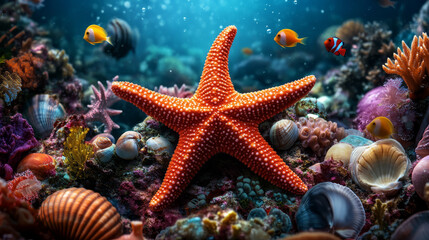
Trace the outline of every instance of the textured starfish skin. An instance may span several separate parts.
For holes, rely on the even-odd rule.
[[[160,94],[137,85],[126,82],[113,82],[112,87],[113,92],[121,98],[132,103],[149,115],[162,122],[170,128],[179,133],[179,142],[176,148],[161,186],[149,204],[153,210],[161,210],[171,203],[176,199],[207,160],[217,153],[221,152],[226,153],[236,158],[248,166],[251,170],[278,187],[285,189],[297,194],[303,194],[307,191],[307,187],[295,173],[291,170],[262,137],[258,130],[258,125],[265,120],[292,105],[307,94],[314,85],[316,80],[314,76],[309,76],[288,84],[256,92],[241,94],[234,90],[228,71],[228,54],[237,30],[235,26],[229,26],[222,31],[213,44],[208,54],[199,86],[194,96],[187,99],[181,99]]]

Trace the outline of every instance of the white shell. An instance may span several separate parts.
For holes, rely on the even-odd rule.
[[[138,155],[140,147],[139,146],[142,137],[140,133],[132,131],[127,131],[121,135],[116,144],[116,152],[117,156],[121,158],[126,160],[130,160],[136,158]]]
[[[173,149],[174,151],[172,144],[165,138],[161,136],[156,136],[158,137],[153,137],[149,138],[146,142],[146,146],[149,151],[153,151],[154,153],[158,155],[163,153],[164,152],[165,152],[171,155],[173,154]]]
[[[358,147],[353,150],[350,161],[349,170],[354,181],[356,183],[365,190],[371,190],[375,192],[394,193],[403,186],[399,180],[406,176],[411,164],[403,148],[400,143],[393,139],[382,139],[370,145]]]
[[[282,150],[286,150],[293,146],[293,145],[299,137],[299,133],[297,125],[293,121],[284,119],[277,122],[271,127],[270,132],[270,140],[275,149]]]
[[[52,95],[46,94],[40,94],[34,96],[28,104],[24,114],[27,119],[34,130],[36,135],[43,138],[49,135],[53,128],[54,124],[57,119],[65,116],[66,114],[64,107],[60,103],[57,98]]]
[[[101,162],[104,163],[110,162],[115,152],[115,144],[112,144],[112,145],[106,148],[97,150],[94,154],[95,159],[96,159]]]
[[[337,143],[330,147],[328,151],[325,156],[325,160],[328,160],[332,158],[334,160],[339,162],[340,160],[343,164],[346,168],[349,164],[352,151],[353,151],[353,147],[349,144],[345,143]]]

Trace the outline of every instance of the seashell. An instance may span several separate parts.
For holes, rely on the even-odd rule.
[[[113,144],[110,138],[103,136],[97,136],[92,139],[91,139],[90,143],[94,146],[94,152],[110,147]]]
[[[342,239],[338,237],[333,234],[324,232],[303,232],[301,233],[296,234],[280,239],[283,240],[340,240]]]
[[[113,240],[145,240],[145,238],[143,236],[143,223],[140,221],[133,221],[131,222],[132,232],[129,234],[123,235],[120,237]]]
[[[110,145],[110,146],[103,149],[101,149],[97,150],[94,154],[95,159],[102,163],[105,163],[110,162],[110,161],[115,153],[115,149],[116,145],[114,144]]]
[[[55,169],[54,158],[51,156],[47,154],[41,153],[30,153],[23,159],[22,159],[17,168],[17,172],[19,173],[24,172],[27,170],[31,170],[38,180],[43,180],[52,175],[55,175]]]
[[[161,136],[156,136],[158,137],[153,137],[149,138],[146,142],[146,146],[148,150],[152,151],[157,155],[159,155],[165,152],[171,155],[173,154],[173,151],[174,149],[172,145],[169,140]]]
[[[345,143],[337,143],[330,147],[326,154],[324,159],[327,160],[332,159],[339,162],[340,160],[343,164],[343,166],[348,166],[350,160],[351,152],[353,151],[353,147],[349,144]]]
[[[297,125],[293,121],[284,119],[277,122],[271,127],[270,132],[270,140],[273,145],[275,149],[284,150],[286,150],[290,148],[295,143],[299,136],[299,133]]]
[[[397,228],[391,237],[391,240],[401,240],[405,239],[410,240],[419,240],[428,239],[429,233],[429,210],[426,210],[413,215],[401,224]]]
[[[387,194],[392,194],[402,187],[402,184],[398,181],[405,177],[410,167],[411,163],[406,155],[404,150],[400,143],[393,139],[382,139],[368,146],[362,146],[354,149],[351,155],[349,168],[352,178],[361,188],[375,192],[383,192]]]
[[[330,182],[324,182],[314,186],[304,195],[298,210],[295,216],[297,225],[299,231],[306,231],[310,230],[323,231],[334,231],[342,237],[345,238],[356,238],[365,224],[365,214],[362,203],[352,190],[344,186]]]
[[[28,104],[24,114],[26,118],[35,131],[35,134],[42,138],[48,136],[51,132],[53,128],[55,121],[59,118],[66,116],[66,113],[64,108],[57,98],[55,96],[47,94],[40,94],[34,96]]]
[[[425,187],[427,182],[428,184],[429,180],[429,156],[427,156],[418,161],[418,162],[414,168],[412,174],[412,182],[415,188],[416,193],[421,197],[419,198],[425,199]]]
[[[133,159],[137,157],[140,149],[139,144],[141,140],[142,137],[140,133],[133,131],[127,131],[121,135],[116,144],[116,155],[123,159],[129,160]]]
[[[106,198],[95,192],[82,188],[69,188],[58,191],[51,195],[43,202],[39,212],[38,219],[60,239],[98,240],[105,239],[110,239],[121,236],[122,231],[121,218],[116,209]]]
[[[112,143],[115,143],[115,138],[109,133],[99,133],[90,140],[91,144],[94,140],[95,141],[96,138],[101,137],[105,137],[109,138]]]

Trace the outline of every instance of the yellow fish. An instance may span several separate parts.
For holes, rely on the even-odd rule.
[[[290,29],[281,29],[277,34],[274,39],[274,41],[282,47],[295,47],[297,43],[300,43],[305,45],[305,44],[304,40],[307,38],[298,38],[298,34],[294,31]]]
[[[113,46],[113,45],[110,40],[110,37],[108,37],[106,31],[101,27],[97,25],[90,25],[85,31],[85,33],[83,39],[84,39],[91,44],[94,45],[97,43],[101,43],[105,41],[106,41]]]
[[[384,117],[377,117],[366,126],[366,128],[374,137],[383,138],[389,138],[395,131],[392,123],[388,118]]]

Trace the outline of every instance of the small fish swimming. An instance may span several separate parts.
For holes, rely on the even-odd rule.
[[[384,8],[386,8],[390,7],[395,8],[395,6],[396,2],[389,0],[378,0],[379,5]]]
[[[305,41],[306,37],[302,38],[298,38],[298,34],[294,31],[290,29],[281,29],[277,34],[274,39],[275,42],[282,47],[295,47],[297,44],[298,43],[305,45],[304,39]]]
[[[366,128],[374,137],[383,138],[389,138],[395,132],[394,127],[392,123],[388,118],[384,117],[377,117],[366,126]]]
[[[109,36],[108,38],[106,31],[101,27],[97,25],[90,25],[85,31],[85,33],[83,39],[84,39],[91,44],[94,45],[97,43],[101,43],[105,41],[107,41],[110,45],[114,46],[113,45],[111,41]]]
[[[253,54],[253,50],[252,49],[248,47],[245,47],[241,49],[241,51],[243,54],[244,55],[248,56]]]
[[[344,56],[346,52],[346,48],[345,50],[343,47],[344,44],[342,40],[336,37],[331,37],[326,40],[325,40],[324,44],[325,46],[327,51],[330,52],[334,53],[336,56],[340,55]]]

